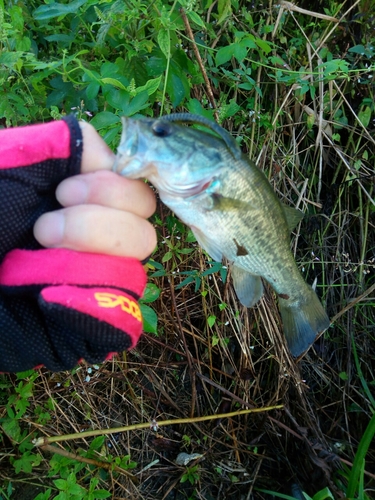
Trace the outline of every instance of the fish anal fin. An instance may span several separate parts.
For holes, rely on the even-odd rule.
[[[234,265],[231,269],[231,273],[234,287],[236,294],[242,305],[246,307],[252,307],[259,301],[263,294],[263,285],[260,277],[252,274]]]

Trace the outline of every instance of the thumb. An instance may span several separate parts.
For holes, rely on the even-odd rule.
[[[115,160],[115,155],[110,149],[92,125],[84,121],[80,121],[79,125],[81,129],[83,141],[83,148],[81,166],[81,173],[85,173],[94,172],[100,170],[111,170]]]

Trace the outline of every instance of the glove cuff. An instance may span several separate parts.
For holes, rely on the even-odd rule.
[[[138,300],[143,293],[146,282],[146,275],[140,262],[136,259],[98,254],[85,253],[59,248],[57,249],[27,250],[16,249],[7,254],[0,267],[0,285],[10,287],[23,287],[53,285],[66,285],[115,287],[128,293]]]

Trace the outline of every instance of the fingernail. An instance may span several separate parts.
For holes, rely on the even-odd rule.
[[[42,246],[49,247],[53,247],[58,246],[62,243],[64,234],[65,224],[65,217],[61,211],[56,211],[43,214],[36,222],[34,226],[34,236]]]
[[[74,178],[69,178],[60,183],[56,191],[56,196],[59,202],[64,206],[70,206],[85,203],[88,195],[88,186],[86,182],[80,178],[76,178],[72,177]]]

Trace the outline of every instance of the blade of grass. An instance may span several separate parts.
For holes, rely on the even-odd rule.
[[[373,414],[375,414],[375,400],[373,396],[363,375],[359,360],[355,341],[354,336],[352,339],[352,344],[353,354],[357,371],[360,380],[363,388],[369,401],[371,402],[372,407],[370,408]]]
[[[347,498],[353,498],[358,488],[360,475],[362,469],[362,475],[364,467],[362,468],[366,455],[370,445],[375,433],[375,413],[371,419],[363,435],[359,444],[357,452],[354,460],[353,465],[349,478],[348,486],[346,494]]]

